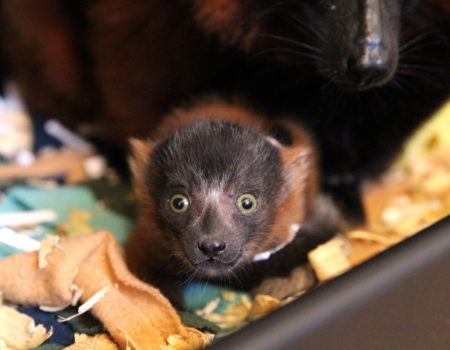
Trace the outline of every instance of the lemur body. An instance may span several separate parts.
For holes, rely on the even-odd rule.
[[[133,154],[131,161],[137,198],[140,206],[136,231],[129,241],[126,249],[129,266],[139,277],[160,287],[177,304],[177,287],[190,279],[211,280],[242,288],[249,288],[273,274],[288,274],[292,268],[305,262],[305,253],[337,232],[336,220],[329,216],[319,225],[318,216],[322,215],[324,200],[317,193],[318,179],[315,150],[306,131],[292,123],[285,121],[275,124],[263,119],[250,109],[212,99],[175,112],[165,119],[153,138],[146,141],[132,140]],[[276,128],[283,128],[287,144],[283,144],[271,135]]]

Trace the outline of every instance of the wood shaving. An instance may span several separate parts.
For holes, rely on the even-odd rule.
[[[55,221],[57,219],[57,215],[54,211],[46,209],[39,210],[34,210],[15,212],[4,213],[0,213],[0,221],[2,224],[2,226],[15,227],[27,227],[49,222]]]
[[[0,350],[14,350],[8,347],[7,346],[5,342],[1,339],[0,340]]]
[[[225,329],[239,327],[245,324],[250,312],[251,307],[251,303],[246,300],[241,300],[240,302],[229,306],[223,313],[212,313],[203,317],[207,320],[216,324],[220,327]]]
[[[57,245],[59,241],[60,238],[58,236],[49,234],[41,243],[38,254],[38,265],[39,269],[44,269],[47,265],[47,258],[48,254],[50,254]]]
[[[241,303],[243,303],[246,307],[250,308],[252,303],[250,299],[247,295],[243,294],[245,295],[241,295]]]
[[[109,290],[110,289],[109,287],[105,287],[88,299],[86,302],[79,306],[78,311],[79,312],[75,314],[66,318],[59,317],[58,321],[61,322],[66,322],[72,319],[77,317],[91,309],[96,303],[100,301]]]
[[[272,311],[280,306],[280,301],[272,296],[259,294],[255,296],[250,310],[249,317],[252,320],[259,318],[263,316]]]
[[[350,239],[351,253],[349,257],[349,260],[352,266],[355,266],[363,262],[385,250],[388,246],[380,243],[368,240],[358,239]]]
[[[85,334],[79,334],[75,333],[75,343],[72,345],[64,348],[64,350],[87,350],[85,349],[94,350],[119,350],[119,348],[113,341],[109,335],[105,334],[97,334],[93,336],[89,336]]]
[[[34,348],[40,345],[52,335],[52,329],[48,330],[42,325],[36,325],[33,319],[27,315],[23,314],[11,307],[5,306],[0,306],[0,338],[6,346],[8,348],[17,349],[17,350]]]
[[[66,305],[60,306],[55,306],[43,305],[39,306],[39,309],[45,312],[52,312],[50,313],[61,311],[68,307],[70,304]]]
[[[197,310],[196,309],[196,314],[201,317],[206,317],[209,315],[216,309],[220,302],[220,298],[216,298],[207,303],[207,304],[204,308]]]
[[[401,239],[402,241],[402,237],[393,235],[383,235],[372,232],[367,231],[360,229],[362,230],[353,230],[346,233],[347,237],[350,239],[358,239],[376,242],[384,245],[389,246],[398,243]]]
[[[193,328],[187,328],[187,337],[183,337],[179,335],[172,335],[167,338],[167,345],[161,347],[161,350],[190,350],[201,349],[212,343],[214,335],[210,333],[203,333]]]
[[[363,190],[363,201],[368,220],[366,227],[351,230],[345,233],[351,248],[349,259],[352,267],[366,260],[450,214],[450,131],[450,101],[408,141],[401,155],[392,168],[379,180],[365,183]]]
[[[336,277],[351,268],[351,265],[345,252],[346,248],[346,244],[344,240],[339,238],[334,238],[319,246],[308,253],[308,259],[320,282]]]
[[[73,295],[72,302],[71,300],[71,305],[73,306],[77,305],[80,299],[84,292],[83,289],[79,288],[77,285],[73,284],[72,286],[71,284],[70,290],[72,291]]]
[[[237,293],[230,291],[225,290],[221,292],[221,297],[226,301],[232,301],[236,299],[237,295]]]

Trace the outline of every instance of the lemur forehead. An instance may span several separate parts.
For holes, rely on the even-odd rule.
[[[208,202],[218,202],[223,195],[223,191],[224,192],[222,185],[221,187],[213,187],[207,188],[205,195],[205,200]]]

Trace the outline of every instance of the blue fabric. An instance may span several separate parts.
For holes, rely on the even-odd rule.
[[[52,189],[45,189],[22,186],[16,186],[9,188],[6,192],[6,199],[0,206],[0,213],[37,209],[49,209],[54,211],[57,215],[57,221],[44,225],[49,230],[54,229],[57,224],[63,223],[68,221],[71,211],[75,209],[88,212],[92,215],[90,223],[95,230],[108,230],[114,234],[119,243],[124,243],[128,235],[132,228],[132,222],[124,216],[113,212],[98,205],[95,197],[90,190],[82,186],[62,186]]]
[[[74,337],[74,332],[68,324],[60,322],[59,323],[55,314],[42,311],[36,308],[32,308],[20,307],[19,311],[33,318],[36,324],[41,324],[48,330],[53,328],[53,333],[51,337],[46,340],[44,344],[49,344],[54,343],[67,346],[73,344],[75,340]]]
[[[3,258],[14,254],[21,253],[22,251],[18,249],[2,243],[0,243],[0,258]]]
[[[40,150],[45,147],[53,147],[58,148],[62,146],[61,142],[56,139],[47,133],[44,128],[44,121],[39,118],[40,117],[33,116],[32,121],[34,140],[33,150],[36,154]]]
[[[218,306],[214,310],[215,313],[223,313],[228,307],[241,301],[242,296],[246,296],[251,301],[251,294],[241,291],[234,290],[213,284],[207,283],[198,283],[194,282],[187,285],[184,290],[183,295],[186,310],[192,312],[203,308],[210,302],[218,298],[220,299]],[[222,292],[232,292],[236,294],[235,298],[232,300],[225,300],[222,296]]]

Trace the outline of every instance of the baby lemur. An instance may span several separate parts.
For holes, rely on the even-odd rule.
[[[338,221],[330,203],[317,192],[318,177],[315,150],[307,132],[293,123],[286,121],[267,121],[250,109],[236,104],[231,105],[212,97],[185,109],[179,109],[165,119],[149,140],[131,140],[133,151],[131,162],[139,208],[137,227],[126,246],[126,257],[131,270],[141,278],[159,287],[175,304],[180,305],[180,285],[189,280],[210,280],[239,288],[249,289],[266,277],[288,273],[292,268],[305,262],[305,253],[336,233]]]

